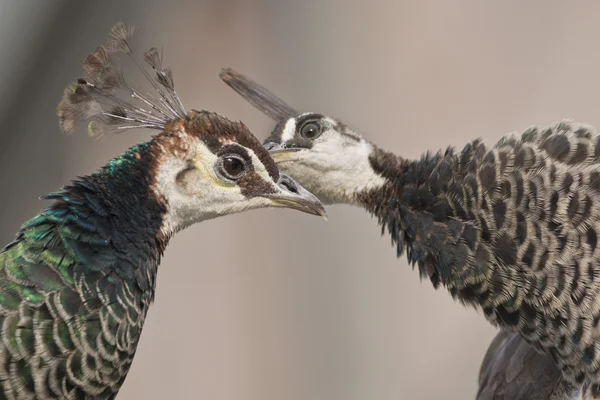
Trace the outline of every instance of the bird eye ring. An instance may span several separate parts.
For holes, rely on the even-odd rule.
[[[321,127],[319,123],[314,121],[309,121],[305,123],[300,127],[300,134],[303,138],[311,140],[316,139],[321,133]]]
[[[240,156],[236,154],[227,154],[220,157],[218,160],[216,167],[217,174],[226,179],[235,181],[240,179],[243,175],[244,176],[247,170],[247,164],[245,159]]]

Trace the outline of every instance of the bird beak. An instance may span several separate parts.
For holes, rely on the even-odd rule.
[[[276,164],[286,161],[293,161],[294,153],[298,152],[301,148],[283,148],[280,144],[271,142],[264,144],[265,149],[269,151],[270,155]]]
[[[248,102],[266,115],[276,121],[285,120],[300,113],[266,88],[249,78],[230,68],[224,68],[219,75],[222,80]],[[277,184],[281,192],[270,196],[274,206],[290,208],[315,215],[319,215],[328,220],[323,204],[311,193],[305,189],[290,177],[280,172],[280,178]],[[265,143],[265,147],[269,152],[275,163],[293,160],[293,154],[302,149],[296,148],[283,148],[277,143]]]
[[[277,207],[281,207],[293,209],[314,215],[322,216],[327,221],[327,215],[324,206],[318,198],[305,189],[289,176],[280,172],[280,177],[277,184],[279,191],[276,193],[266,197],[272,201],[272,206]]]

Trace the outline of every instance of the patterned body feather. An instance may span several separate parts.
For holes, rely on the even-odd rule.
[[[160,53],[154,48],[144,53],[144,60],[153,69],[151,74],[132,50],[129,40],[132,31],[119,22],[111,30],[110,40],[88,56],[84,64],[85,75],[68,86],[58,107],[59,122],[63,131],[72,132],[83,120],[92,135],[143,127],[161,131],[149,141],[134,146],[94,174],[80,178],[62,190],[44,197],[54,202],[49,208],[23,225],[15,240],[0,252],[0,399],[112,399],[116,396],[132,364],[148,308],[154,298],[158,264],[169,239],[174,233],[201,221],[257,208],[283,207],[322,216],[326,214],[320,201],[288,176],[281,174],[266,150],[243,123],[231,121],[210,111],[186,110],[176,94],[171,69],[163,68]],[[122,74],[119,55],[132,59],[151,87],[150,92],[134,88]]]
[[[444,286],[462,303],[482,309],[489,321],[503,328],[489,348],[481,367],[478,400],[573,399],[600,399],[600,251],[597,246],[600,229],[600,137],[592,127],[565,121],[544,129],[533,127],[518,135],[508,135],[491,147],[486,147],[481,140],[472,141],[458,153],[452,148],[436,154],[427,153],[418,161],[407,160],[380,149],[363,139],[341,122],[317,113],[300,113],[261,85],[231,69],[224,69],[220,77],[240,95],[278,123],[265,143],[283,171],[290,173],[320,197],[334,203],[347,203],[362,206],[378,219],[384,233],[388,230],[399,256],[405,253],[410,263],[417,264],[422,277],[429,278],[435,287]]]
[[[0,398],[37,399],[69,398],[74,399],[90,398],[105,399],[114,398],[126,376],[134,356],[148,307],[153,299],[157,267],[167,239],[158,234],[164,207],[149,191],[153,160],[149,144],[141,144],[110,163],[98,173],[79,179],[61,191],[47,196],[53,203],[48,209],[24,224],[16,239],[0,253],[0,315],[2,344],[0,348]]]
[[[378,218],[383,227],[389,231],[400,255],[405,250],[410,262],[418,265],[421,275],[429,278],[435,286],[443,285],[461,302],[481,308],[492,323],[518,333],[537,349],[551,354],[567,381],[575,384],[600,382],[600,258],[597,239],[600,216],[600,138],[592,128],[564,121],[547,129],[530,128],[519,137],[509,135],[489,149],[479,140],[471,142],[458,154],[451,147],[445,152],[424,156],[420,161],[407,161],[378,149],[371,156],[372,165],[387,181],[383,188],[359,194],[359,202]]]

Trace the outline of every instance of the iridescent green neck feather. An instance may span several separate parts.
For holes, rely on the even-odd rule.
[[[160,233],[161,217],[165,211],[165,204],[151,192],[154,164],[151,145],[145,143],[131,148],[128,152],[110,162],[99,172],[81,178],[59,191],[45,197],[54,203],[39,215],[25,223],[14,241],[0,253],[0,324],[4,346],[0,346],[0,384],[5,394],[20,393],[38,398],[114,398],[126,376],[132,361],[148,307],[154,296],[157,267],[167,241]]]

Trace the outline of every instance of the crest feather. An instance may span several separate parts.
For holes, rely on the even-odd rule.
[[[83,64],[83,76],[67,86],[57,110],[61,129],[67,133],[72,133],[80,121],[87,122],[89,135],[96,136],[111,133],[118,133],[131,128],[148,128],[162,130],[170,120],[184,118],[187,112],[175,90],[173,75],[170,68],[162,66],[162,56],[155,47],[144,53],[143,62],[133,50],[130,41],[135,29],[120,22],[111,28],[107,42],[97,48],[95,52],[87,56]],[[143,89],[124,76],[121,57],[126,57],[132,60],[136,68],[145,77],[144,82],[151,85],[148,91]]]

